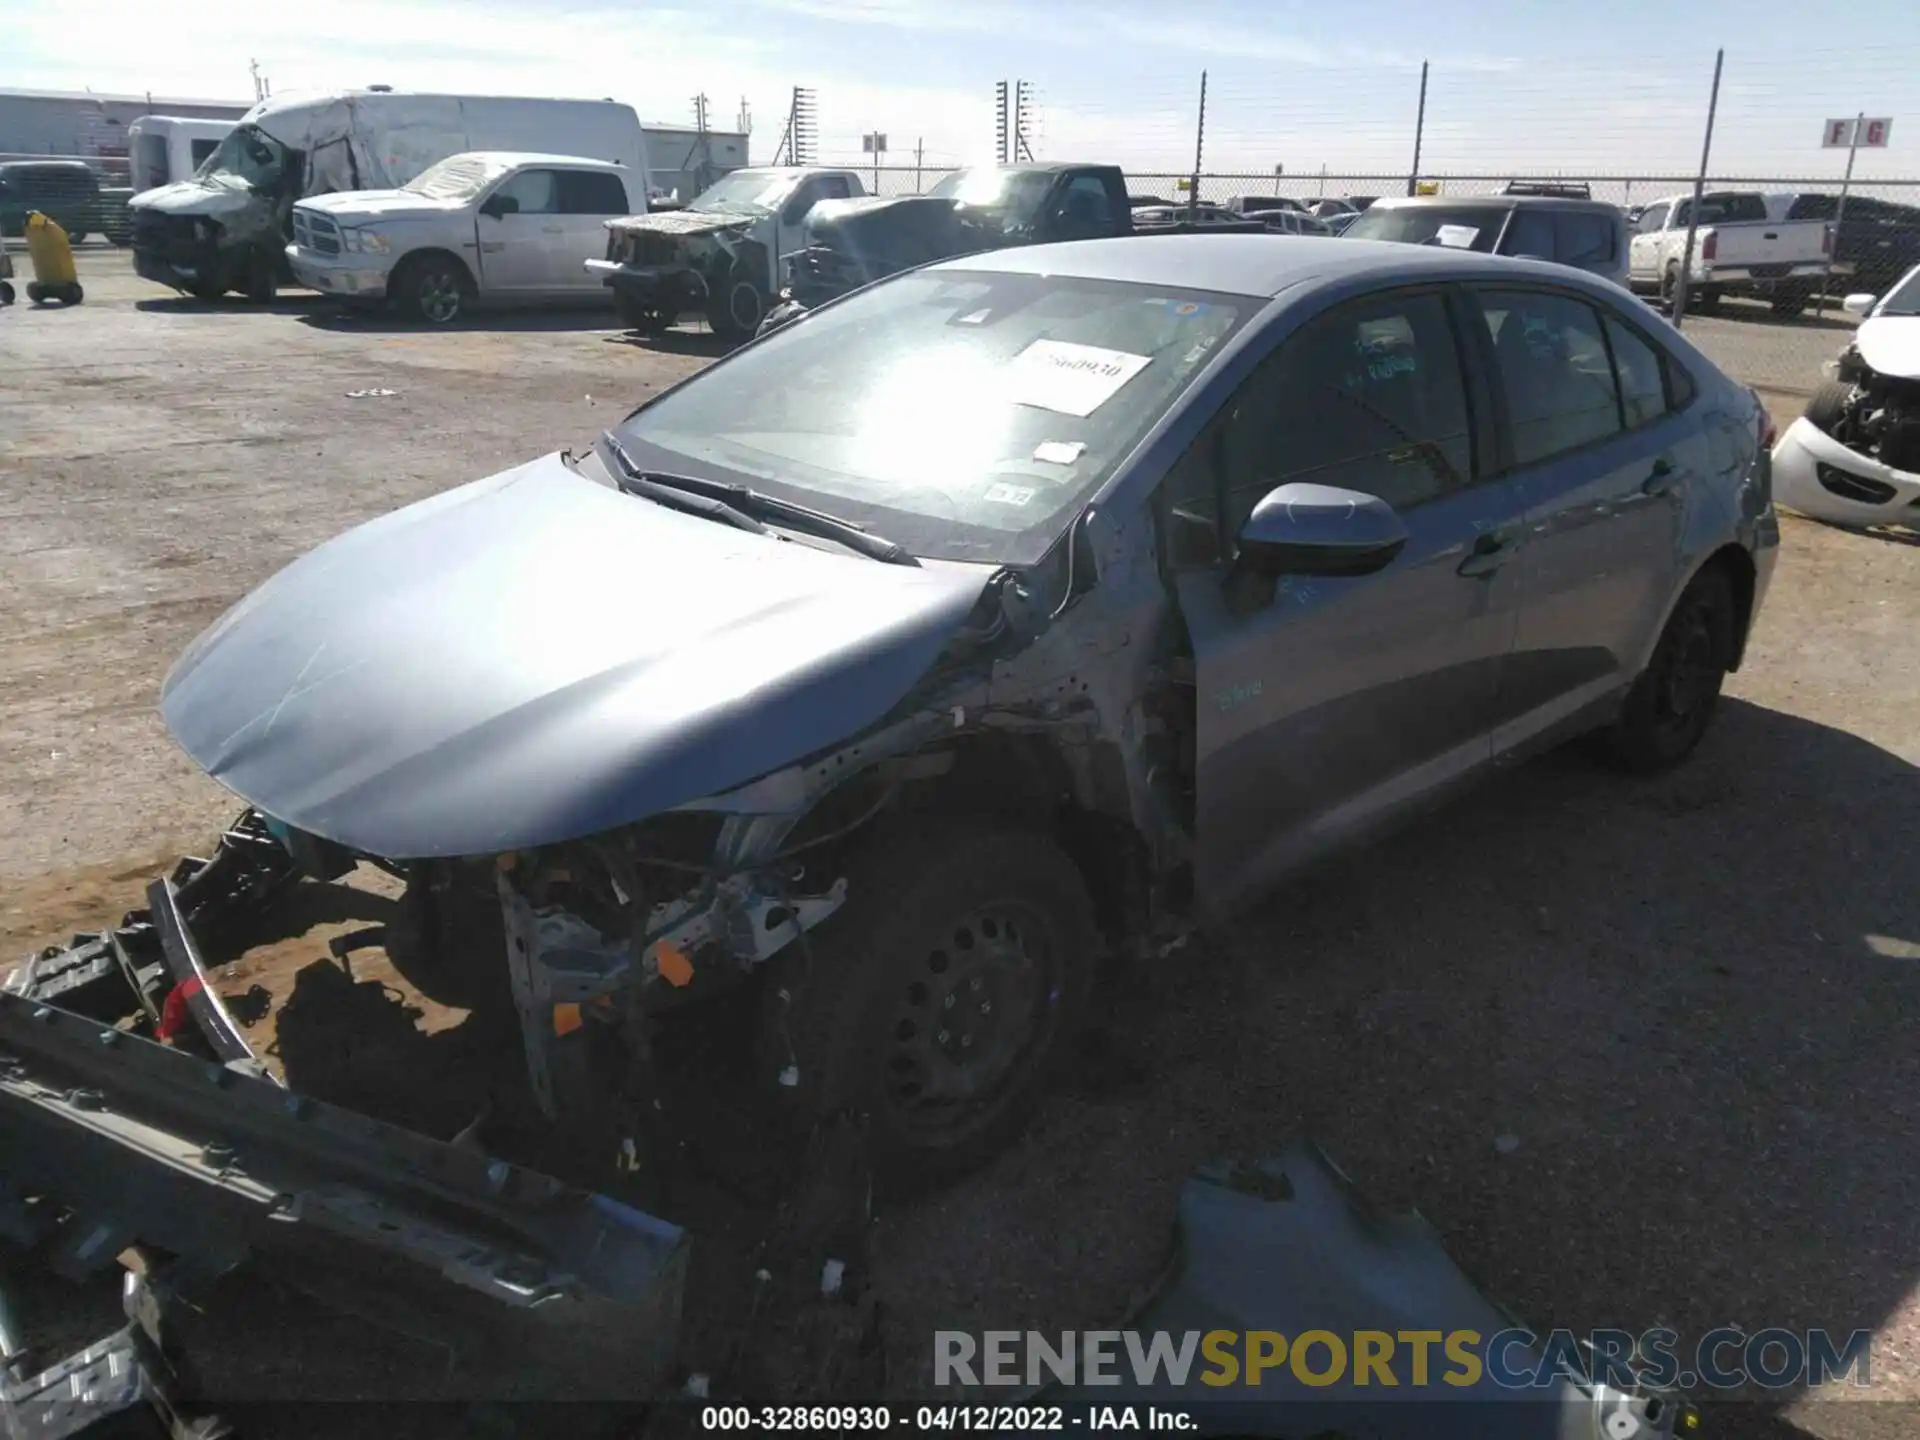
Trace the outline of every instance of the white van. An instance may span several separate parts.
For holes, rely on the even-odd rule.
[[[642,127],[632,107],[605,101],[415,94],[376,87],[360,90],[272,96],[249,110],[193,177],[137,196],[131,206],[135,267],[139,275],[201,298],[214,298],[231,289],[263,300],[291,276],[285,266],[292,207],[298,200],[335,192],[398,188],[438,161],[466,151],[513,151],[575,156],[618,164],[640,181],[626,186],[638,202],[647,193],[647,153]]]
[[[192,177],[234,128],[234,121],[145,114],[127,126],[127,140],[132,186],[136,195]]]

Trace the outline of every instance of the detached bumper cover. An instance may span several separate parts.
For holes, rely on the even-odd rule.
[[[1898,470],[1848,448],[1803,417],[1787,428],[1773,451],[1773,487],[1778,502],[1813,518],[1854,526],[1898,524],[1920,527],[1920,474]]]

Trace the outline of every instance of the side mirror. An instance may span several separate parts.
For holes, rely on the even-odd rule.
[[[1280,485],[1256,504],[1237,537],[1243,563],[1267,575],[1356,576],[1376,572],[1390,563],[1407,542],[1408,532],[1392,507],[1378,497],[1342,488],[1303,482]]]
[[[484,200],[480,207],[480,213],[490,218],[499,219],[506,215],[518,213],[519,207],[517,197],[495,193]]]
[[[1877,297],[1869,293],[1850,293],[1842,300],[1842,309],[1848,313],[1858,316],[1865,316],[1872,309]]]

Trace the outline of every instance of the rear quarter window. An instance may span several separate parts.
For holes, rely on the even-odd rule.
[[[1603,214],[1573,211],[1556,213],[1557,257],[1561,263],[1584,268],[1592,268],[1609,264],[1617,258],[1615,226],[1611,219]]]

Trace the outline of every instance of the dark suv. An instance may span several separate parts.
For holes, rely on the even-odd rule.
[[[1604,202],[1557,196],[1506,194],[1495,196],[1428,196],[1378,199],[1343,232],[1344,238],[1382,240],[1434,245],[1547,260],[1581,269],[1625,286],[1628,278],[1629,244],[1626,215],[1620,207]]]

